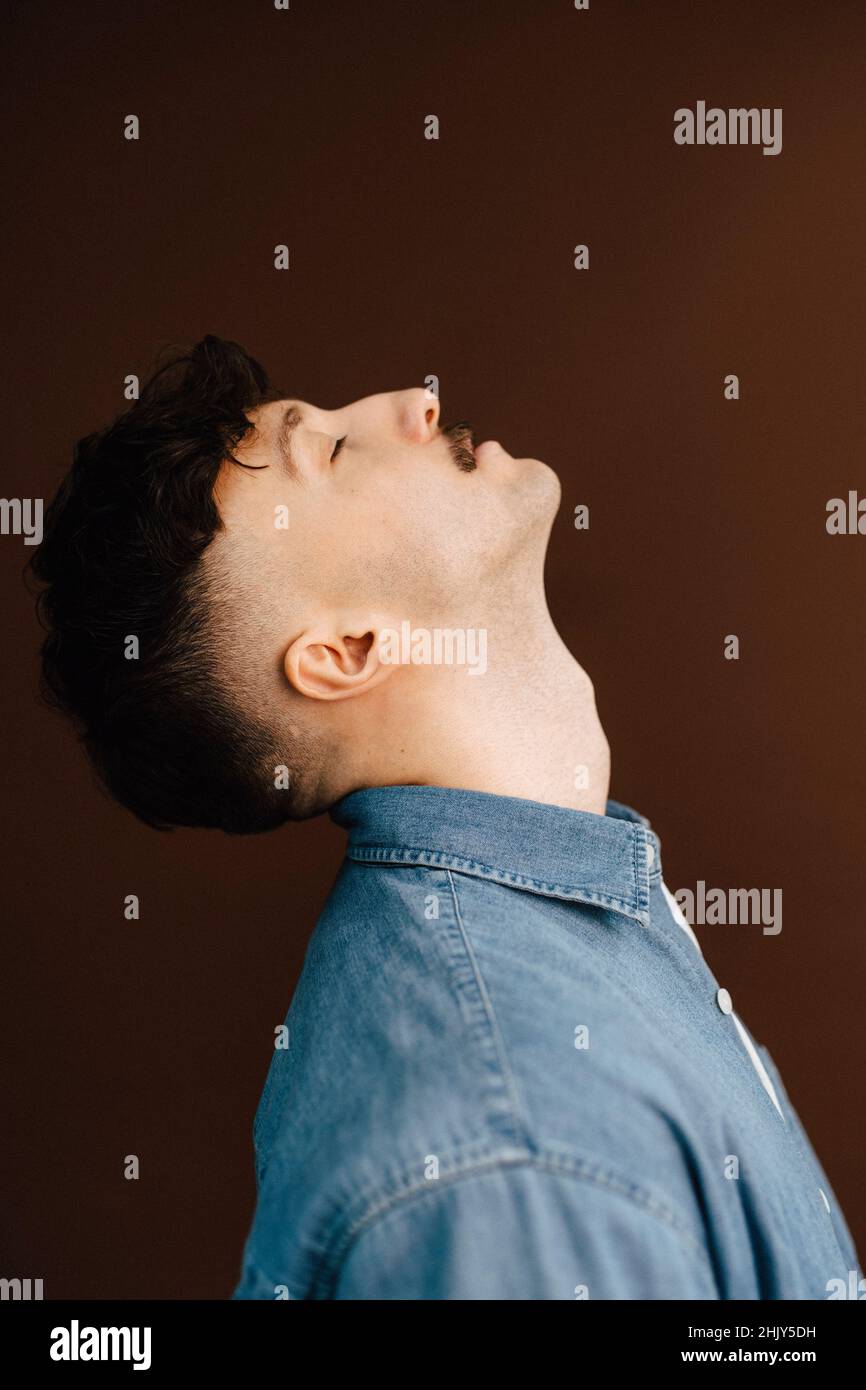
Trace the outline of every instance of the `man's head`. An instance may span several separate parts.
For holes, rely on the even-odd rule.
[[[551,470],[533,460],[514,460],[495,443],[474,448],[468,425],[439,429],[439,402],[422,389],[376,395],[331,411],[275,391],[262,368],[236,344],[209,337],[156,372],[131,408],[105,431],[79,441],[70,471],[47,513],[44,541],[33,560],[44,624],[43,671],[48,691],[78,722],[88,752],[110,792],[149,824],[215,826],[234,832],[257,831],[321,811],[357,785],[379,780],[377,750],[396,736],[418,680],[433,681],[442,673],[383,659],[382,634],[405,625],[430,631],[486,627],[505,633],[540,591],[544,549],[559,495]]]

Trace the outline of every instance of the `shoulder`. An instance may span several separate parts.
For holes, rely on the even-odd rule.
[[[663,1108],[674,1089],[668,1045],[657,1023],[642,1010],[628,941],[637,927],[598,909],[582,909],[432,865],[344,865],[311,940],[289,1016],[290,1046],[276,1066],[283,1074],[283,1098],[297,1117],[309,1114],[310,1131],[324,1129],[351,1154],[369,1153],[372,1167],[399,1163],[408,1175],[422,1170],[427,1154],[447,1155],[451,1163],[501,1150],[528,1151],[546,1145],[609,1157],[610,1115],[618,1112],[616,1152],[639,1160],[647,1141],[648,1110]],[[656,1151],[667,1153],[671,1136],[656,1116]],[[285,1140],[297,1143],[307,1131],[297,1124]]]
[[[311,939],[288,1019],[288,1047],[273,1058],[254,1126],[260,1198],[257,1238],[273,1249],[264,1267],[296,1267],[295,1282],[306,1281],[304,1251],[313,1246],[338,1262],[391,1236],[407,1240],[419,1221],[450,1231],[463,1223],[475,1193],[487,1212],[485,1230],[495,1230],[497,1211],[540,1201],[553,1222],[562,1206],[582,1212],[601,1232],[610,1222],[662,1228],[676,1245],[689,1246],[688,1231],[697,1229],[672,1125],[633,1067],[648,1047],[641,1025],[622,1026],[628,1010],[606,952],[616,954],[618,925],[596,909],[586,913],[433,865],[345,864]]]

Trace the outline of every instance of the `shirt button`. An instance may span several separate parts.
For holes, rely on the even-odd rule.
[[[647,852],[647,864],[650,869],[655,861],[655,851],[653,845],[648,843]]]
[[[716,1001],[721,1012],[726,1015],[730,1015],[733,1010],[732,998],[726,988],[720,988],[717,992]]]

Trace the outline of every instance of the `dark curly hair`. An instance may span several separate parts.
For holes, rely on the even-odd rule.
[[[211,649],[209,587],[200,558],[222,522],[212,492],[224,460],[243,466],[231,452],[252,427],[246,412],[279,397],[263,368],[239,344],[208,335],[187,352],[174,353],[145,384],[137,401],[108,428],[78,441],[71,468],[46,513],[44,538],[28,566],[42,587],[36,605],[47,634],[42,647],[43,693],[74,719],[90,759],[111,794],[147,824],[163,830],[176,825],[216,827],[235,834],[269,829],[299,813],[293,792],[275,788],[275,766],[284,762],[273,733],[233,706],[220,681]],[[139,659],[127,659],[125,649],[130,636],[138,638]]]

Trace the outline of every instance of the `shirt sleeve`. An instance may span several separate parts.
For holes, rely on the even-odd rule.
[[[444,1300],[719,1299],[708,1257],[691,1233],[649,1203],[605,1184],[528,1165],[503,1165],[454,1179],[431,1181],[424,1189],[386,1210],[355,1238],[342,1264],[334,1297],[362,1300]]]

